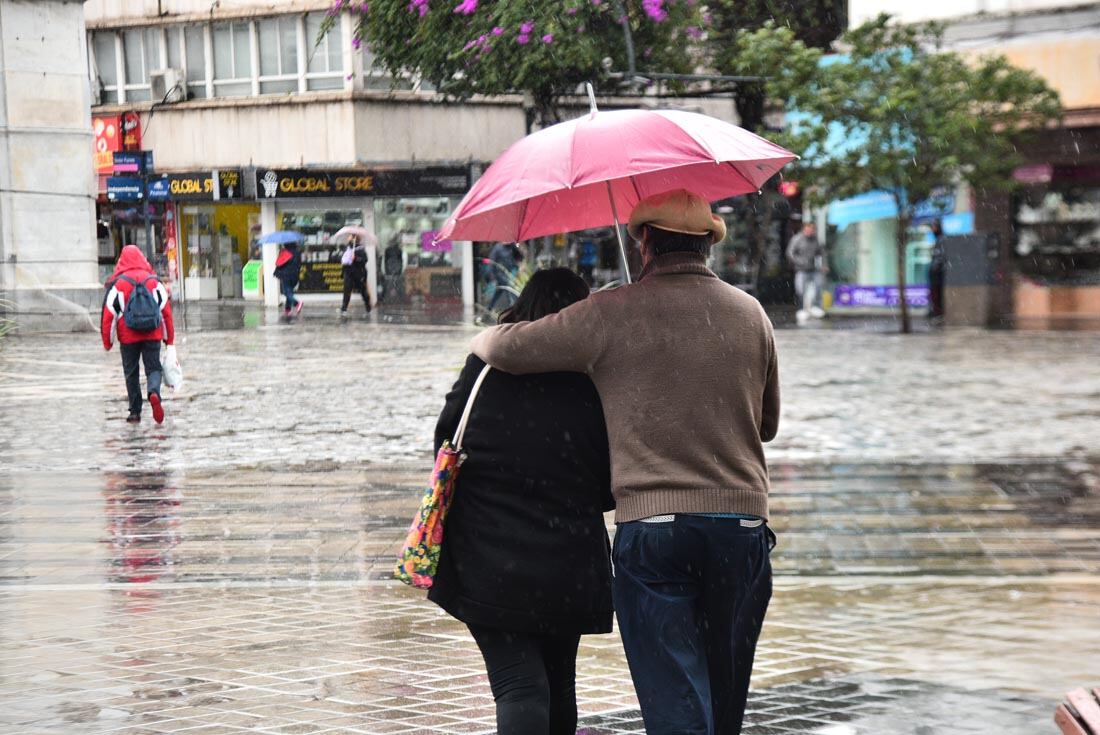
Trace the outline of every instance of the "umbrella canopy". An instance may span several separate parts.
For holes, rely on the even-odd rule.
[[[362,243],[366,245],[377,246],[377,239],[366,227],[349,225],[342,228],[334,234],[333,239],[337,241],[354,236],[359,238]]]
[[[797,155],[745,130],[705,115],[673,110],[625,110],[602,112],[594,110],[590,115],[543,129],[515,143],[498,158],[471,189],[440,231],[438,239],[518,241],[550,234],[617,224],[620,212],[627,216],[642,198],[685,187],[711,201],[755,191]]]
[[[284,244],[303,241],[304,237],[301,233],[289,230],[281,230],[265,234],[258,238],[257,242],[261,244]]]

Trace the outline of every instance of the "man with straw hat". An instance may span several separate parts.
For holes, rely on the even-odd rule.
[[[587,372],[599,391],[608,427],[616,508],[614,595],[620,630],[648,733],[740,733],[755,648],[772,590],[769,553],[775,537],[767,526],[769,479],[762,445],[777,434],[780,404],[777,359],[771,324],[757,300],[721,280],[705,265],[710,246],[724,239],[726,227],[702,197],[682,189],[643,199],[631,215],[628,231],[641,245],[644,266],[638,283],[599,293],[539,321],[495,326],[476,337],[471,350],[496,369],[518,374],[558,371]]]

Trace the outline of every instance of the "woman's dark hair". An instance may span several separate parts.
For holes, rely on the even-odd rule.
[[[589,287],[581,277],[567,268],[553,268],[535,272],[530,278],[514,304],[499,316],[499,323],[511,323],[536,320],[557,312],[576,302],[587,298],[590,292]]]
[[[702,235],[695,235],[674,232],[647,225],[643,225],[646,241],[656,255],[661,255],[673,252],[688,252],[704,255],[708,255],[712,242],[710,233]]]

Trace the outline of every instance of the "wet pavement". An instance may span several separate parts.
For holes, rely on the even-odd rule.
[[[417,593],[386,579],[429,468],[433,421],[474,331],[444,314],[420,320],[396,313],[340,323],[325,313],[288,325],[259,312],[191,314],[180,349],[188,384],[167,400],[168,422],[127,426],[118,355],[103,353],[93,335],[19,337],[0,346],[0,692],[0,733],[492,733],[492,701],[476,647],[462,628]],[[1100,680],[1100,399],[1100,343],[1089,334],[959,331],[901,336],[865,331],[819,329],[779,331],[785,420],[769,454],[773,465],[776,589],[759,650],[746,734],[1054,733],[1053,707],[1063,691]],[[591,734],[643,732],[619,641],[612,635],[584,638],[577,668],[582,725]],[[247,329],[221,330],[253,313]]]

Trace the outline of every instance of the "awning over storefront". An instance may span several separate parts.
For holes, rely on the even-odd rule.
[[[893,196],[889,192],[877,190],[842,200],[833,201],[828,205],[827,223],[843,230],[853,223],[883,219],[895,219],[898,214],[897,205]],[[914,208],[912,225],[924,224],[940,219],[945,235],[968,234],[973,232],[973,214],[969,212],[955,213],[955,195],[945,194],[918,203]]]

